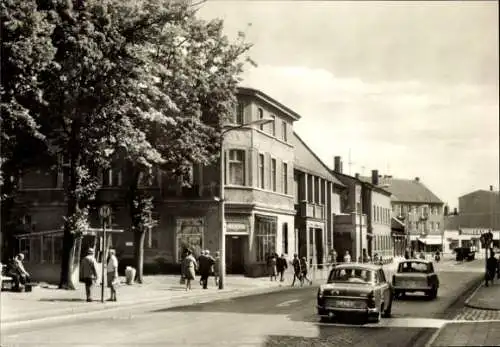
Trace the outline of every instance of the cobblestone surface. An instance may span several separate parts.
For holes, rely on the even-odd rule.
[[[487,320],[500,320],[500,310],[485,310],[475,309],[467,307],[464,307],[458,315],[453,320],[466,320],[470,321]]]

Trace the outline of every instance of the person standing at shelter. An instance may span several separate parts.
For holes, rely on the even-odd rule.
[[[118,278],[118,261],[115,250],[111,249],[109,253],[107,264],[107,283],[110,290],[110,299],[107,301],[112,301],[117,302],[116,289]]]
[[[92,302],[92,291],[94,284],[98,277],[98,267],[97,262],[94,256],[94,248],[89,248],[86,256],[82,259],[81,264],[81,272],[84,284],[85,284],[86,300],[88,302]]]

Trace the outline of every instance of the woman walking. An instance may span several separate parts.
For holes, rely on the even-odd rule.
[[[277,254],[271,254],[268,260],[268,266],[270,278],[271,281],[277,281]]]
[[[193,256],[191,250],[188,250],[183,265],[186,283],[186,291],[191,290],[191,281],[195,279],[195,272],[197,265],[196,259]]]

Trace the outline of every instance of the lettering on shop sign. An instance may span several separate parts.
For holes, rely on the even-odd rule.
[[[244,223],[230,222],[228,223],[226,223],[226,233],[235,234],[248,234],[248,225]]]

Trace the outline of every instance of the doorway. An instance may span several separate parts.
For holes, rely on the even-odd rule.
[[[226,238],[226,272],[229,274],[244,274],[244,244],[245,244],[243,236],[237,236],[228,235]]]
[[[323,243],[323,230],[316,227],[315,232],[315,240],[316,246],[315,244],[316,250],[316,264],[318,264],[318,268],[321,269],[323,268],[323,258],[324,254]]]

